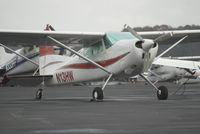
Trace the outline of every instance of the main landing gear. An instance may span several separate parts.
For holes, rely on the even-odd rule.
[[[160,100],[166,100],[168,97],[168,89],[164,86],[160,86],[159,88],[158,86],[157,94],[157,98]]]
[[[114,74],[110,73],[109,76],[106,81],[102,87],[103,88],[97,87],[93,90],[92,97],[91,101],[95,101],[100,102],[98,101],[103,101],[104,97],[104,92],[103,91],[108,82],[112,76]]]
[[[45,84],[44,79],[40,85],[40,87],[37,91],[35,97],[36,100],[41,100],[43,95],[43,90],[45,86],[44,82]]]
[[[152,85],[155,90],[156,90],[157,94],[157,98],[160,100],[166,100],[168,97],[168,90],[165,86],[161,86],[157,88],[149,79],[144,76],[145,75],[140,74],[140,76],[144,79],[151,85]]]
[[[100,87],[96,87],[93,91],[92,95],[93,99],[91,100],[96,101],[103,101],[104,95],[103,91]]]

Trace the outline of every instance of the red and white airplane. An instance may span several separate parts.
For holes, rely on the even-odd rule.
[[[141,33],[141,35],[146,36],[151,36],[153,35],[159,37],[153,40],[151,39],[144,39],[138,34],[129,27],[125,27],[125,31],[129,32],[108,32],[104,33],[76,32],[69,32],[47,31],[20,31],[0,30],[0,42],[2,46],[17,45],[23,45],[27,46],[38,45],[42,45],[39,49],[39,68],[40,76],[26,76],[6,77],[4,81],[5,83],[9,80],[14,79],[23,79],[32,81],[37,79],[42,87],[37,91],[36,96],[37,99],[41,99],[44,86],[51,85],[55,85],[76,83],[95,80],[107,77],[105,83],[100,87],[96,87],[93,91],[93,100],[103,100],[104,96],[104,90],[108,82],[112,76],[123,72],[128,75],[136,75],[138,74],[144,78],[148,83],[152,85],[157,92],[158,99],[163,100],[167,99],[168,95],[168,91],[166,87],[162,86],[158,87],[158,88],[145,77],[144,77],[143,73],[148,70],[148,69],[154,60],[156,56],[158,48],[158,42],[162,40],[171,35],[172,32],[167,32],[163,36],[163,32],[150,32]],[[65,48],[75,54],[70,57],[63,56],[55,54],[54,48],[52,47],[56,45]],[[70,43],[70,45],[78,41],[85,46],[78,52],[75,51],[68,46]],[[192,31],[186,31],[178,32],[174,31],[173,34],[182,35],[199,34],[200,30]],[[183,37],[180,41],[175,44],[176,45],[187,37]],[[44,46],[46,45],[53,45],[51,46]]]

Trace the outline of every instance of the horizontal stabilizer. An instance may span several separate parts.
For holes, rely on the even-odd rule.
[[[18,75],[14,76],[5,76],[1,82],[0,82],[2,86],[37,86],[41,84],[41,82],[51,79],[54,76],[52,75],[45,75],[41,76],[43,75],[38,76],[26,75]]]

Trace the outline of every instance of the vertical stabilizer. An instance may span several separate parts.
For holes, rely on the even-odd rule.
[[[55,54],[54,47],[52,46],[40,46],[39,49],[39,56],[43,56],[48,55]]]
[[[45,75],[50,73],[48,72],[45,71],[45,67],[51,62],[50,55],[55,55],[54,47],[52,46],[40,46],[39,49],[39,65],[40,75]]]
[[[51,73],[49,72],[46,70],[45,69],[47,65],[48,67],[48,65],[52,60],[52,56],[49,55],[55,55],[55,51],[53,46],[39,46],[39,65],[40,75],[45,75]],[[51,25],[47,24],[45,29],[43,30],[48,31],[55,31],[55,30]]]

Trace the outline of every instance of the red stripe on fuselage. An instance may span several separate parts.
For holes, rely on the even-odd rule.
[[[90,63],[82,63],[80,64],[76,64],[66,65],[60,68],[61,69],[71,68],[80,69],[93,69],[98,68],[96,66]],[[126,55],[130,52],[126,53],[118,57],[111,59],[103,61],[95,62],[98,64],[104,67],[108,66],[112,64],[126,56]]]
[[[55,64],[62,63],[64,61],[54,61],[56,62],[51,62],[46,65],[42,67],[42,69],[46,68],[48,66]]]

